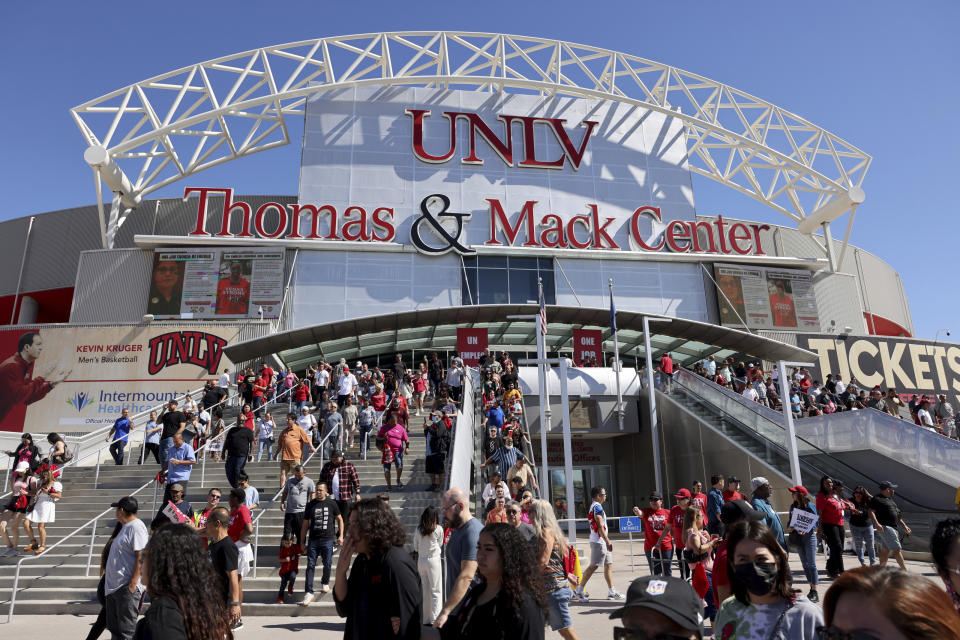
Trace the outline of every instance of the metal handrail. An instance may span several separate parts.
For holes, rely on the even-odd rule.
[[[89,576],[89,572],[95,540],[96,528],[98,520],[114,510],[111,508],[104,511],[68,534],[46,549],[43,553],[32,556],[25,556],[18,561],[16,569],[8,614],[8,624],[13,619],[17,588],[18,588],[21,566],[23,562],[44,556],[67,540],[78,534],[92,524],[86,571],[85,575]],[[160,484],[156,478],[152,478],[128,495],[134,496],[151,484],[154,484],[154,491],[152,512],[156,512],[158,488]],[[205,463],[206,458],[204,450],[208,447],[210,443],[225,435],[226,429],[223,433],[205,442],[202,446],[195,450],[195,455],[200,454]],[[276,397],[274,401],[293,391],[293,389],[288,389]],[[201,485],[205,474],[205,465],[202,465],[201,474],[202,478]],[[220,402],[228,400],[232,395]]]
[[[272,497],[269,501],[266,506],[262,508],[252,522],[254,526],[253,555],[253,578],[257,578],[257,565],[259,545],[259,521],[271,508],[286,488],[286,482]],[[302,467],[306,467],[317,453],[320,453],[320,463],[323,464],[323,451],[326,443],[332,434],[331,432],[324,435],[317,446],[306,459],[301,464]]]

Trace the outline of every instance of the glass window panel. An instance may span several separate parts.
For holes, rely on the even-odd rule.
[[[544,269],[552,271],[553,269],[553,258],[537,258],[539,269],[544,270]]]
[[[470,267],[476,268],[477,264],[477,257],[469,257],[463,256],[463,263],[466,268],[472,268]]]
[[[511,269],[537,269],[537,258],[513,257],[509,257],[509,265]]]
[[[554,273],[551,269],[550,271],[540,271],[539,275],[543,282],[543,285],[545,304],[552,305],[556,304],[556,297]]]
[[[465,274],[461,269],[461,295],[462,305],[478,304],[478,277],[476,269],[468,269]]]
[[[507,269],[480,269],[478,287],[480,304],[506,304],[508,301],[508,292]]]
[[[504,256],[478,256],[477,263],[479,267],[507,268],[507,258]]]
[[[510,296],[509,300],[512,304],[537,303],[538,299],[538,292],[537,271],[518,270],[510,272]]]

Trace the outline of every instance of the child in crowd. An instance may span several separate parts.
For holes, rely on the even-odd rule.
[[[285,530],[283,535],[279,553],[281,585],[278,593],[277,604],[284,604],[284,591],[290,594],[293,594],[295,579],[298,572],[299,562],[299,556],[303,553],[303,549],[295,542],[295,534],[289,530]]]

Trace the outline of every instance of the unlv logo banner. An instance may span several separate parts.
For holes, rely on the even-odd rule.
[[[83,432],[111,424],[126,407],[133,415],[199,388],[233,364],[223,354],[224,347],[238,337],[238,327],[218,325],[207,332],[196,326],[180,328],[141,325],[91,328],[40,327],[35,329],[12,329],[0,331],[0,431],[34,431]]]

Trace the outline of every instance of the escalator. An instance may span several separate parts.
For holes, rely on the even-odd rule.
[[[803,483],[809,488],[817,488],[821,476],[826,475],[843,480],[848,491],[859,483],[875,494],[880,481],[888,480],[898,484],[896,499],[904,513],[904,519],[914,530],[912,546],[922,546],[929,537],[929,532],[937,521],[954,514],[954,496],[960,481],[960,443],[872,409],[797,420],[795,426]],[[739,448],[789,479],[790,472],[784,415],[687,371],[682,370],[676,373],[673,392],[669,394],[658,393],[658,402],[677,404]]]

